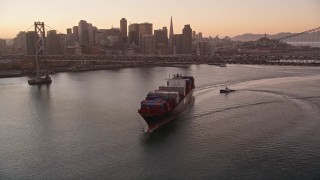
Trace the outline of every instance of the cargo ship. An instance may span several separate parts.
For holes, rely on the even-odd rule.
[[[146,132],[149,133],[175,119],[179,114],[185,110],[188,104],[190,104],[195,87],[194,76],[183,76],[179,74],[175,74],[172,78],[167,79],[167,86],[160,86],[158,90],[155,90],[148,93],[145,99],[141,101],[141,106],[138,112],[144,119],[148,125]]]

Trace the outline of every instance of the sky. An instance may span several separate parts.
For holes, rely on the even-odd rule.
[[[192,29],[197,32],[202,32],[205,37],[218,35],[219,37],[240,35],[245,33],[274,34],[281,32],[302,32],[311,29],[316,28],[320,26],[320,0],[49,0],[0,0],[0,38],[14,38],[20,31],[33,30],[32,24],[36,21],[40,21],[57,30],[66,33],[66,29],[77,25],[80,20],[84,20],[101,29],[107,29],[113,27],[120,27],[120,18],[126,18],[129,23],[141,23],[146,22],[153,23],[153,29],[159,29],[165,26],[170,27],[170,16],[173,18],[174,33],[181,34],[184,24],[190,24]]]

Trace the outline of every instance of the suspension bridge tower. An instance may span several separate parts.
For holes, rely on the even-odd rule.
[[[47,61],[41,60],[42,56],[44,55],[45,45],[45,33],[44,22],[34,22],[35,32],[35,49],[36,55],[35,53],[36,72],[36,78],[31,80],[28,80],[28,84],[31,85],[35,85],[48,84],[52,83],[51,77],[49,76],[48,69]]]

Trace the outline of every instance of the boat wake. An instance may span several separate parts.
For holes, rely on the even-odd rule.
[[[245,104],[237,106],[229,107],[221,109],[215,110],[210,112],[204,113],[197,115],[192,116],[195,117],[195,118],[209,115],[216,113],[222,112],[225,111],[237,109],[244,108],[252,106],[256,106],[261,105],[268,104],[276,102],[280,102],[278,101],[265,101],[267,102],[262,102],[247,104]]]
[[[273,78],[256,80],[232,82],[237,92],[231,95],[223,97],[219,96],[218,89],[225,84],[215,84],[203,86],[196,89],[195,94],[197,98],[196,103],[196,110],[193,115],[194,118],[216,114],[214,113],[226,112],[237,109],[251,107],[259,106],[274,103],[283,104],[287,104],[290,106],[294,106],[300,110],[306,117],[320,117],[319,103],[314,103],[311,101],[319,102],[320,98],[320,94],[313,91],[311,93],[305,92],[301,93],[296,87],[300,83],[305,83],[306,80],[310,80],[314,81],[319,79],[319,76],[315,76],[303,77],[299,76],[297,77],[289,77]],[[312,91],[312,88],[308,89]]]

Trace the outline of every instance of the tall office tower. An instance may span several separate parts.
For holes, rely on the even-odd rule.
[[[146,34],[142,34],[140,37],[140,44],[141,52],[145,54],[154,54],[155,52],[155,39],[154,35]]]
[[[127,20],[124,18],[123,17],[120,21],[120,26],[121,38],[123,43],[127,43],[128,38],[127,31]]]
[[[168,45],[168,32],[166,27],[162,27],[164,28],[158,30],[154,30],[155,42],[156,49],[166,49],[166,48]]]
[[[152,35],[153,28],[151,23],[143,23],[139,24],[135,23],[129,25],[129,43],[130,45],[134,45],[138,46],[140,43],[140,37],[143,35]]]
[[[135,46],[139,45],[139,24],[135,23],[134,24],[130,24],[129,27],[129,44],[132,45],[137,45]]]
[[[172,47],[173,43],[172,41],[174,33],[173,31],[173,27],[172,16],[171,17],[170,27],[169,38],[169,46]]]
[[[80,22],[78,24],[79,40],[80,43],[83,44],[89,44],[89,27],[88,23],[84,20],[80,20]]]
[[[73,38],[75,41],[79,41],[79,31],[78,26],[73,26]]]
[[[153,25],[150,23],[145,23],[147,22],[139,24],[139,34],[142,35],[152,35],[153,29]]]
[[[144,39],[146,39],[147,43],[141,44],[141,42],[142,36],[147,35],[152,35],[153,31],[153,27],[151,23],[145,23],[147,22],[139,24],[139,39],[140,49],[141,49],[143,53],[148,54],[153,54],[154,52],[154,36],[145,36]],[[153,44],[152,47],[148,48],[147,45],[151,45],[151,41],[153,40]]]
[[[189,24],[187,25],[185,25],[183,29],[182,38],[182,48],[183,54],[191,54],[192,50],[192,30]]]

